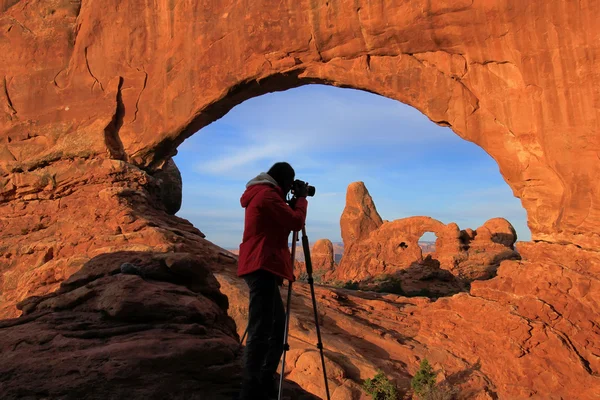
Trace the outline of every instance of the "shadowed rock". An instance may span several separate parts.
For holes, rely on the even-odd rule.
[[[168,254],[133,252],[117,252],[96,257],[85,264],[83,268],[64,282],[55,293],[28,299],[18,304],[24,315],[19,318],[0,321],[0,391],[3,399],[29,398],[76,399],[126,398],[131,399],[234,399],[240,387],[241,348],[234,321],[227,316],[228,300],[219,290],[219,284],[202,259],[188,254]],[[314,399],[294,384],[285,382],[286,399]]]

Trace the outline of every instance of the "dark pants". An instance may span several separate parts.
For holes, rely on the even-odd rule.
[[[270,391],[283,350],[283,346],[285,323],[285,312],[279,289],[281,282],[280,278],[266,271],[260,270],[243,277],[249,288],[249,304],[248,333],[244,356],[244,377],[241,398],[242,400],[257,399],[263,400],[267,398],[266,393]]]

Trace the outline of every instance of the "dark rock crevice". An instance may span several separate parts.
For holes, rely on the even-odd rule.
[[[124,147],[119,135],[119,131],[122,127],[125,113],[125,107],[123,102],[121,89],[123,84],[123,78],[119,76],[119,81],[116,96],[116,105],[112,120],[107,126],[104,131],[105,137],[105,144],[111,158],[127,161],[127,159]]]

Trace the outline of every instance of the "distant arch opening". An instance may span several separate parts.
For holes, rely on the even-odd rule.
[[[393,220],[419,216],[428,216],[445,224],[455,222],[461,229],[481,226],[488,219],[499,216],[509,219],[524,240],[530,239],[525,211],[499,172],[497,164],[482,148],[461,138],[448,128],[435,124],[419,111],[398,101],[363,91],[316,84],[254,97],[236,106],[217,121],[203,128],[180,145],[174,158],[183,178],[183,201],[178,216],[188,219],[204,233],[207,239],[233,253],[237,253],[244,227],[244,211],[239,202],[248,181],[278,161],[289,161],[296,170],[296,177],[317,187],[316,195],[310,199],[306,226],[311,246],[319,239],[330,239],[334,246],[335,271],[341,271],[349,247],[343,243],[340,228],[340,217],[346,205],[346,189],[351,182],[363,181],[377,206],[377,213]],[[450,282],[453,278],[444,266],[445,258],[437,256],[437,235],[427,231],[416,244],[413,231],[399,237],[390,253],[414,261],[423,253],[422,265],[433,268],[430,272],[389,260],[378,260],[383,253],[383,244],[368,246],[375,268],[369,278],[380,288],[399,287],[408,295],[444,296],[463,290]],[[323,284],[344,283],[345,287],[360,288],[359,279],[337,275],[332,271]],[[430,290],[431,282],[444,280],[442,290]],[[396,272],[404,268],[410,269],[401,275],[404,283],[400,286]],[[385,286],[390,276],[393,284]],[[300,250],[297,258],[302,261]]]
[[[360,180],[365,182],[381,214],[394,218],[427,215],[445,222],[457,222],[461,227],[477,227],[491,217],[502,216],[511,221],[523,240],[530,238],[525,211],[500,174],[494,160],[478,146],[462,139],[448,128],[437,125],[417,110],[398,101],[363,91],[315,84],[254,97],[236,106],[217,121],[203,128],[180,145],[174,160],[181,172],[183,181],[182,209],[176,215],[190,220],[213,242],[227,249],[236,250],[241,241],[244,217],[239,199],[248,181],[276,161],[287,160],[294,166],[298,177],[318,187],[316,196],[310,199],[307,228],[311,241],[326,238],[341,244],[339,219],[345,205],[345,190],[350,182]]]
[[[436,242],[438,238],[435,232],[428,231],[423,233],[423,234],[418,240],[418,244],[422,251],[423,257],[436,253]]]

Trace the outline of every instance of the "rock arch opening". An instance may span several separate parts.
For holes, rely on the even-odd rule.
[[[451,378],[473,376],[473,395],[503,398],[552,397],[596,399],[600,364],[596,353],[600,342],[597,329],[600,202],[597,120],[599,75],[594,60],[600,53],[600,42],[593,27],[600,9],[589,2],[515,2],[487,1],[409,2],[363,1],[355,7],[343,7],[341,2],[287,1],[273,8],[269,2],[158,2],[147,8],[141,1],[111,0],[100,2],[43,2],[11,0],[0,5],[5,40],[0,41],[4,79],[0,80],[4,119],[0,118],[0,225],[1,316],[15,316],[15,304],[27,296],[45,296],[93,256],[120,251],[198,252],[201,264],[224,265],[220,253],[215,256],[197,231],[171,215],[154,198],[157,180],[153,175],[173,154],[178,144],[198,126],[214,121],[232,108],[231,98],[281,75],[291,78],[291,87],[310,80],[371,91],[412,105],[440,124],[449,124],[458,135],[483,147],[498,163],[504,177],[527,210],[534,243],[518,246],[525,260],[505,263],[497,278],[472,285],[471,294],[433,303],[388,304],[392,316],[381,330],[364,329],[355,315],[345,318],[346,333],[327,326],[331,335],[353,333],[362,340],[338,340],[335,351],[357,360],[357,349],[371,354],[370,372],[380,367],[407,386],[414,359],[436,354]],[[16,327],[31,346],[22,346],[22,337],[7,335],[2,351],[25,363],[20,369],[8,365],[9,391],[18,394],[33,387],[52,396],[70,389],[102,395],[103,386],[85,379],[57,385],[69,372],[31,369],[32,334],[49,315]],[[469,230],[461,222],[456,233],[462,250],[486,257],[490,252],[478,244],[494,226]],[[77,367],[84,377],[97,377],[98,363],[79,364],[77,359],[62,364]],[[356,310],[362,318],[384,317],[380,309]],[[173,397],[186,398],[187,384],[169,390]],[[109,382],[135,397],[128,382]],[[79,330],[84,320],[78,311],[70,327]],[[383,334],[392,355],[378,351]],[[84,304],[67,300],[66,312]],[[114,304],[85,298],[85,304]],[[196,370],[187,377],[208,376]],[[187,352],[174,360],[190,359]],[[151,382],[165,382],[164,374]],[[269,90],[285,88],[286,81]],[[298,365],[311,363],[308,356]]]
[[[276,161],[289,160],[296,169],[297,177],[317,186],[317,195],[311,199],[306,227],[312,240],[327,238],[335,248],[326,270],[319,272],[318,283],[345,284],[371,278],[377,279],[401,269],[409,268],[413,263],[452,270],[454,258],[458,257],[461,249],[457,224],[448,226],[437,220],[412,215],[430,215],[450,223],[457,220],[464,226],[482,226],[488,219],[498,216],[497,210],[511,210],[510,219],[523,230],[523,237],[529,236],[524,210],[496,170],[495,162],[478,147],[459,138],[447,129],[434,124],[418,111],[397,101],[365,92],[322,85],[310,85],[254,98],[241,104],[220,120],[204,128],[181,145],[175,160],[182,170],[184,193],[183,207],[179,215],[190,220],[207,235],[207,239],[235,253],[241,240],[243,225],[243,211],[238,202],[247,181]],[[385,246],[390,237],[395,239],[394,259],[375,256],[365,258],[376,262],[376,267],[362,268],[363,275],[352,272],[361,268],[356,261],[359,245],[351,246],[354,239],[365,239],[370,230],[383,228],[378,241],[367,245],[370,250]],[[362,207],[367,196],[372,207],[365,220],[356,227],[344,226],[343,209],[354,201]],[[378,209],[386,216],[410,220],[397,230],[390,229],[396,222],[382,221],[366,188],[353,193],[347,185],[356,180],[365,181],[376,198]],[[418,240],[423,236],[430,242],[423,251]],[[299,251],[298,263],[304,262]],[[499,207],[503,200],[510,204]],[[397,238],[398,232],[404,232],[404,236]]]
[[[513,222],[525,240],[530,236],[524,211],[498,172],[495,162],[478,147],[455,136],[449,129],[439,127],[415,109],[397,101],[365,92],[322,85],[308,85],[293,89],[259,96],[242,103],[223,118],[206,127],[185,141],[174,158],[184,176],[184,207],[178,214],[194,222],[218,244],[228,248],[237,246],[243,221],[238,199],[251,174],[266,170],[273,162],[283,159],[291,160],[297,171],[297,177],[317,186],[318,192],[312,201],[308,221],[315,235],[340,242],[339,219],[345,203],[344,194],[349,183],[358,180],[365,181],[372,192],[385,194],[378,201],[378,208],[393,218],[415,215],[430,215],[447,221],[459,218],[462,226],[479,225],[496,214],[495,208]],[[231,236],[237,220],[237,239],[225,241],[225,233]],[[441,207],[443,197],[450,206],[436,213],[431,212]],[[339,231],[332,235],[332,228]]]
[[[436,241],[439,239],[435,233],[436,232],[428,231],[424,232],[418,240],[418,244],[421,249],[424,256],[426,255],[435,253],[436,249]]]

